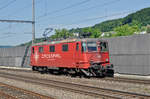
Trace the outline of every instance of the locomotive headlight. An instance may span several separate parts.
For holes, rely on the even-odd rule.
[[[110,60],[107,58],[106,61],[107,62]]]

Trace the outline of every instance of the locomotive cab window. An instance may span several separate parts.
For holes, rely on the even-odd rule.
[[[87,42],[88,53],[89,52],[97,51],[97,43],[95,42]]]
[[[108,51],[108,46],[107,42],[101,42],[100,45],[101,52],[105,52]]]
[[[50,46],[49,49],[50,52],[55,52],[55,46]]]
[[[63,46],[62,44],[62,51],[66,52],[67,50],[68,52],[68,44],[64,44]]]
[[[34,55],[34,47],[32,47],[32,52]]]
[[[86,43],[84,42],[82,42],[82,52],[86,52]]]
[[[39,47],[39,52],[42,53],[43,51],[43,47]]]
[[[79,49],[79,43],[77,43],[76,46],[76,51],[80,50]]]

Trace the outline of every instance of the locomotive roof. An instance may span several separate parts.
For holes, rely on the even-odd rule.
[[[80,41],[105,41],[106,43],[106,40],[99,39],[95,38],[85,38],[83,39],[68,39],[57,41],[50,41],[37,43],[33,44],[33,46],[42,45],[52,44],[65,43],[73,42]]]

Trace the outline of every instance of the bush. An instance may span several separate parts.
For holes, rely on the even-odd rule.
[[[150,33],[150,25],[148,25],[147,28],[146,32],[149,33]]]

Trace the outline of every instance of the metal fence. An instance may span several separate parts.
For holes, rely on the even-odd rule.
[[[104,39],[108,41],[110,52],[110,57],[111,63],[113,63],[114,64],[115,72],[118,73],[132,74],[145,75],[150,75],[150,38],[150,34],[145,34],[143,35],[136,35],[125,37],[119,37],[106,39]],[[3,66],[14,66],[25,67],[29,67],[30,59],[30,47],[26,46],[22,46],[24,47],[6,48],[0,48],[0,65]]]

